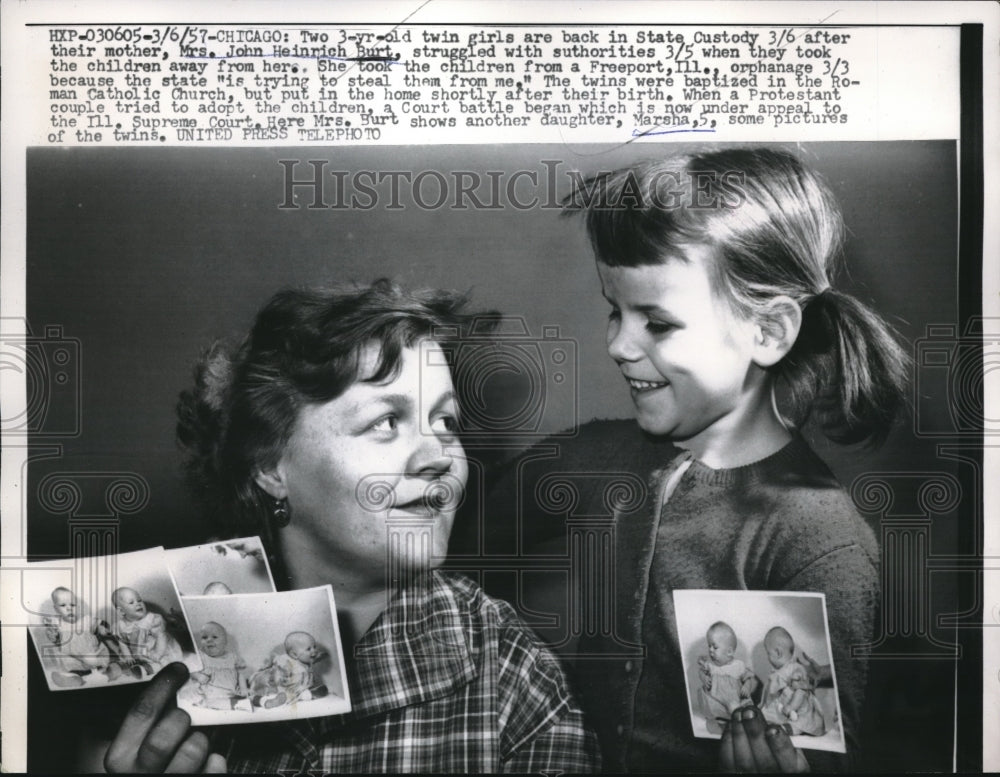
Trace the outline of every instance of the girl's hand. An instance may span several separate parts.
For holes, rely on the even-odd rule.
[[[755,707],[745,707],[736,710],[723,731],[718,769],[723,772],[807,772],[811,769],[801,750],[794,748],[787,734],[778,726],[767,724],[760,710]]]
[[[104,766],[108,772],[147,773],[173,772],[190,773],[223,773],[227,770],[225,760],[221,755],[210,752],[210,742],[203,732],[190,732],[190,718],[186,712],[176,708],[175,693],[188,680],[189,672],[184,663],[176,662],[168,665],[147,685],[125,717],[104,758]]]
[[[813,688],[818,687],[833,687],[832,669],[830,665],[822,665],[818,663],[801,650],[796,657],[797,662],[805,668]]]

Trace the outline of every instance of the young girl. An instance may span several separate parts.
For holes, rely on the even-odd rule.
[[[907,361],[890,328],[861,302],[833,287],[844,225],[833,197],[820,178],[785,151],[758,148],[727,150],[674,158],[598,176],[579,187],[568,199],[568,210],[583,210],[604,297],[608,300],[607,345],[633,401],[640,432],[629,422],[596,422],[584,426],[572,444],[562,444],[558,467],[562,472],[587,472],[598,466],[641,476],[649,486],[647,502],[634,513],[616,516],[616,570],[614,628],[581,640],[582,654],[621,655],[621,645],[644,645],[645,658],[580,660],[580,690],[601,738],[606,767],[615,770],[697,770],[716,766],[717,743],[692,737],[672,597],[674,589],[733,589],[825,592],[849,755],[857,754],[859,719],[866,677],[865,661],[851,656],[851,648],[870,642],[878,593],[877,544],[846,493],[798,433],[809,418],[837,442],[882,441],[902,404]],[[581,494],[580,515],[601,514],[597,492]],[[842,767],[810,752],[814,768]],[[532,482],[526,477],[520,491],[531,494]]]

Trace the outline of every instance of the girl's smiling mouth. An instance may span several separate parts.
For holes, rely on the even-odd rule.
[[[652,390],[662,388],[669,385],[669,381],[649,381],[632,378],[625,376],[626,381],[633,390],[642,391]]]

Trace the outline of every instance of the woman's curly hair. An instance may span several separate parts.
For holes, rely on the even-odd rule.
[[[177,407],[177,438],[186,455],[186,475],[196,494],[221,532],[234,536],[259,532],[262,519],[271,514],[275,502],[255,482],[255,474],[276,464],[291,435],[302,406],[336,399],[357,380],[363,350],[372,343],[380,347],[376,371],[364,380],[375,383],[391,380],[400,371],[402,350],[427,336],[443,343],[462,334],[476,317],[462,312],[468,297],[448,290],[407,291],[384,278],[367,287],[337,287],[280,291],[260,310],[248,335],[236,346],[218,342],[208,348],[194,369],[194,386],[181,393]]]

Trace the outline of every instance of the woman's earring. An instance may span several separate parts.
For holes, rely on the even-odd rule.
[[[290,514],[287,499],[277,499],[273,511],[273,517],[275,526],[282,528],[287,527],[290,522]]]

